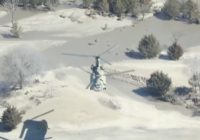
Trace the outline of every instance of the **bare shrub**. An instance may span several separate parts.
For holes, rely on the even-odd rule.
[[[21,38],[20,37],[22,30],[21,26],[18,25],[18,23],[14,23],[10,31],[11,32],[13,37],[17,38]]]
[[[38,74],[42,69],[43,67],[42,58],[36,50],[28,48],[15,48],[10,51],[3,57],[2,61],[2,65],[1,67],[2,71],[2,75],[4,79],[11,87],[13,89],[20,88],[21,90],[31,76]]]

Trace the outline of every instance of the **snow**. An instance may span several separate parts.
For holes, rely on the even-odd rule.
[[[117,21],[117,17],[111,17],[113,18],[108,17],[104,17],[96,15],[94,20],[90,17],[86,16],[86,11],[85,9],[71,8],[71,9],[55,11],[56,12],[50,12],[36,16],[20,21],[20,25],[23,27],[23,31],[25,32],[36,31],[41,31],[46,32],[44,31],[57,32],[61,32],[61,33],[65,31],[64,35],[70,37],[80,37],[92,35],[105,32],[105,31],[101,29],[107,24],[108,26],[108,30],[106,31],[110,31],[118,27],[121,27],[131,25],[132,23],[131,19],[125,19],[122,21]],[[60,17],[61,15],[65,17],[65,18]]]
[[[108,17],[96,16],[96,20],[85,15],[85,10],[77,8],[69,8],[62,10],[39,14],[32,17],[19,20],[19,24],[23,27],[23,33],[21,39],[4,38],[0,38],[0,46],[1,44],[0,56],[2,56],[11,49],[21,47],[34,48],[41,52],[46,59],[47,67],[44,73],[32,79],[39,79],[40,83],[29,83],[23,90],[13,91],[12,96],[5,98],[1,98],[1,102],[5,101],[12,105],[16,106],[21,110],[25,110],[26,114],[23,117],[23,122],[53,109],[54,111],[38,118],[32,121],[40,121],[45,119],[48,122],[49,128],[45,138],[51,137],[56,140],[86,140],[90,139],[95,140],[108,140],[112,139],[119,140],[169,140],[189,140],[187,139],[199,140],[200,118],[191,116],[191,112],[185,109],[165,103],[157,101],[152,101],[140,96],[136,91],[139,87],[134,85],[130,85],[119,80],[108,79],[108,90],[104,93],[98,93],[85,89],[89,82],[89,75],[83,69],[88,70],[93,60],[63,56],[62,53],[69,53],[98,54],[109,48],[114,44],[120,47],[104,56],[107,59],[112,62],[111,66],[104,65],[107,69],[122,70],[120,71],[133,69],[135,70],[132,74],[148,78],[152,72],[159,70],[165,72],[172,78],[173,86],[188,86],[187,81],[189,77],[188,70],[188,64],[184,62],[200,56],[199,38],[195,35],[199,35],[199,27],[195,25],[188,25],[173,21],[162,21],[153,17],[142,22],[137,23],[134,28],[131,26],[133,21],[129,19],[125,19],[117,22],[116,17]],[[137,49],[138,42],[144,34],[152,33],[157,36],[162,46],[169,44],[173,41],[172,34],[181,34],[180,41],[184,47],[185,55],[178,61],[171,61],[156,58],[149,60],[132,59],[124,55],[126,48]],[[0,132],[0,137],[15,140],[20,140],[19,136],[24,123],[21,123],[16,130],[9,132]],[[0,33],[8,33],[9,27],[0,27]],[[31,140],[39,140],[38,136],[34,135]],[[108,30],[102,30],[106,23],[108,26]],[[166,49],[164,46],[162,55],[166,55]],[[70,20],[69,16],[74,17],[75,21]],[[0,110],[1,113],[6,108],[2,107]],[[66,18],[60,18],[61,14]],[[93,45],[89,45],[92,41]]]
[[[153,105],[143,101],[144,99],[129,98],[125,96],[120,96],[120,87],[124,85],[118,85],[115,93],[113,93],[115,87],[109,87],[108,93],[97,93],[84,89],[89,75],[83,73],[82,70],[71,67],[66,68],[62,68],[45,73],[47,74],[40,78],[40,83],[30,87],[25,88],[24,90],[17,93],[7,101],[21,109],[28,109],[23,120],[29,119],[48,111],[54,109],[54,112],[41,117],[35,120],[47,119],[48,121],[50,129],[47,136],[53,136],[54,139],[65,139],[71,136],[69,133],[76,133],[74,132],[87,133],[83,140],[89,135],[86,131],[96,130],[97,137],[91,137],[98,140],[103,136],[99,134],[104,133],[104,129],[111,133],[121,130],[119,134],[114,134],[115,137],[119,136],[124,130],[129,136],[128,140],[132,138],[141,136],[147,138],[148,136],[141,133],[149,133],[154,131],[162,134],[157,134],[158,137],[162,137],[164,132],[169,133],[169,138],[173,138],[174,135],[170,136],[171,134],[175,133],[178,135],[185,135],[187,130],[199,130],[200,128],[199,118],[192,118],[179,113],[180,112],[159,110]],[[104,101],[111,100],[119,103],[120,109],[114,109],[101,104],[100,99]],[[22,125],[21,123],[16,130],[9,134],[9,139],[15,139],[19,135]],[[72,134],[77,139],[82,139],[81,135]],[[41,104],[37,105],[36,104],[37,99],[41,100]],[[28,95],[19,95],[24,93],[28,90]],[[187,137],[195,139],[196,131],[194,131],[194,137]],[[2,136],[8,137],[7,133],[3,133]],[[109,135],[102,139],[110,139]],[[190,136],[192,132],[188,131],[189,135]],[[113,131],[112,128],[118,128]],[[30,97],[36,97],[31,99]],[[132,130],[134,134],[131,134]]]
[[[0,11],[0,18],[1,18],[7,15],[7,12],[5,11]]]
[[[137,14],[137,19],[140,20],[146,19],[152,17],[153,17],[154,14],[152,13],[146,13],[144,16],[144,18],[142,14],[138,15]]]

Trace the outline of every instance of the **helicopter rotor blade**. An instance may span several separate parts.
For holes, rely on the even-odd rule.
[[[89,89],[92,83],[90,82],[88,86],[87,85],[86,89]]]
[[[102,58],[100,58],[102,61],[110,65],[112,65],[110,62]]]
[[[51,110],[37,116],[34,117],[30,120],[32,120],[36,119],[40,117],[48,114],[54,112],[54,109]]]
[[[93,82],[92,83],[93,77],[93,73],[91,73],[90,76],[90,81],[87,87],[85,88],[88,89],[91,87],[91,86]]]
[[[99,53],[99,57],[103,56],[104,55],[112,50],[116,49],[118,47],[119,46],[113,45],[114,46],[106,50],[100,54]]]
[[[121,74],[133,72],[136,70],[133,69],[131,70],[125,71],[113,73],[105,74],[105,76],[111,76]]]
[[[91,55],[82,54],[70,53],[63,53],[63,55],[70,56],[79,57],[83,57],[88,58],[95,57],[97,56]]]
[[[91,72],[81,67],[79,67],[80,69],[89,74],[93,74]]]
[[[0,135],[0,139],[3,140],[10,140],[4,137],[1,137]]]
[[[45,140],[52,139],[54,137],[47,137],[49,138],[45,138]]]

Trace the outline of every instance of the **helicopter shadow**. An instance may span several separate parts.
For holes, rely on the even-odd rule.
[[[26,120],[24,123],[20,136],[20,138],[23,138],[23,140],[45,140],[45,136],[47,132],[48,128],[48,125],[46,120],[39,121],[31,120]]]
[[[2,122],[0,122],[0,133],[4,133],[9,132],[5,130]],[[0,140],[10,140],[4,137],[0,136]],[[1,118],[0,117],[0,119],[1,119]]]

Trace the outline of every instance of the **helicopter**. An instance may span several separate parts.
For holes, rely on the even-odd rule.
[[[87,55],[83,54],[67,53],[63,53],[63,55],[79,57],[95,58],[95,64],[92,64],[90,70],[91,68],[91,72],[86,72],[90,74],[90,82],[86,89],[89,89],[97,92],[101,92],[106,90],[107,89],[106,87],[107,83],[106,81],[106,77],[113,75],[122,73],[126,73],[134,71],[135,70],[123,71],[125,72],[111,73],[107,73],[102,65],[101,61],[107,64],[112,65],[110,62],[103,58],[101,57],[103,56],[112,50],[116,49],[117,47],[118,46],[114,46],[104,51],[98,55]]]

